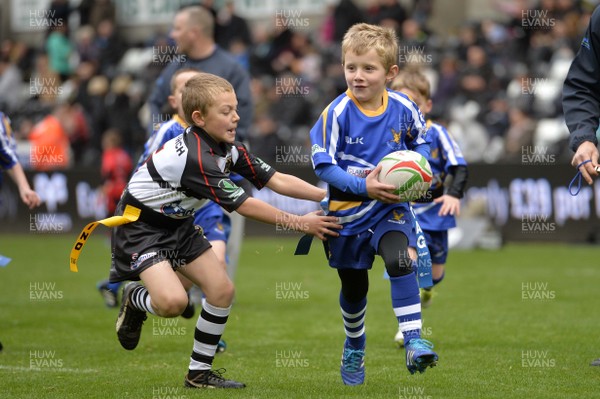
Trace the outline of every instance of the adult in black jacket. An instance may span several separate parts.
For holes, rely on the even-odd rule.
[[[597,170],[599,154],[597,147],[598,141],[596,134],[600,120],[600,6],[594,10],[579,50],[572,63],[564,83],[563,94],[563,109],[565,120],[571,134],[569,142],[570,148],[575,152],[571,164],[576,167],[584,162],[589,161],[578,168],[587,184],[592,184],[594,177],[598,176]]]

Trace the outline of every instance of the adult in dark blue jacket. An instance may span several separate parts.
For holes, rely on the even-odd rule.
[[[586,161],[591,161],[582,165],[579,169],[585,181],[589,184],[593,184],[593,178],[599,175],[596,169],[599,159],[599,153],[597,147],[598,141],[596,134],[600,121],[600,6],[594,11],[579,50],[573,61],[565,81],[563,89],[563,109],[565,120],[570,132],[570,147],[575,153],[571,163],[575,167]]]
[[[177,69],[186,68],[191,68],[214,74],[223,78],[230,82],[234,88],[238,102],[238,113],[241,119],[236,133],[239,141],[243,141],[246,137],[252,118],[252,102],[250,88],[250,78],[248,73],[235,59],[232,55],[217,45],[214,38],[214,18],[208,10],[201,6],[192,6],[183,8],[175,14],[173,26],[170,36],[176,43],[177,56],[173,55],[171,62],[166,66],[157,80],[149,99],[151,115],[155,116],[161,114],[171,92],[170,84],[171,78]]]
[[[570,132],[570,147],[575,153],[571,163],[575,167],[582,164],[579,170],[588,184],[592,184],[594,177],[598,176],[597,170],[599,158],[597,132],[600,122],[600,7],[597,7],[594,11],[579,50],[573,61],[565,81],[563,91],[563,109],[565,120]],[[600,359],[596,359],[590,365],[594,366],[600,366]]]

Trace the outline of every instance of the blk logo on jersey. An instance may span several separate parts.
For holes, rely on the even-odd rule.
[[[345,142],[350,145],[353,144],[364,144],[363,139],[363,137],[356,137],[354,138],[346,136],[345,138]]]

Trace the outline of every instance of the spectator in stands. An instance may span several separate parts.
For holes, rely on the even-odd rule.
[[[103,183],[103,192],[105,196],[108,216],[112,216],[115,212],[116,206],[126,186],[133,168],[132,160],[128,153],[122,148],[122,140],[119,131],[115,129],[108,129],[102,136],[102,152],[101,172]]]
[[[378,0],[371,8],[369,11],[370,15],[371,23],[378,25],[389,27],[395,29],[398,34],[401,34],[401,29],[404,22],[407,18],[406,10],[398,3],[398,0]],[[404,39],[402,36],[400,39]]]
[[[89,13],[89,23],[94,29],[99,30],[101,24],[104,21],[108,20],[112,22],[113,26],[116,24],[116,9],[114,5],[111,0],[95,0],[91,6]]]
[[[103,19],[98,25],[95,44],[99,51],[99,72],[104,75],[110,78],[114,77],[116,73],[116,68],[125,51],[125,44],[119,36],[115,28],[115,22],[110,19]]]
[[[216,16],[215,33],[215,39],[217,44],[224,49],[231,51],[232,44],[240,42],[247,47],[252,46],[252,38],[248,24],[245,19],[235,13],[235,5],[232,0],[228,0],[222,8],[218,12]]]
[[[509,110],[509,116],[510,126],[505,137],[505,153],[507,159],[516,160],[520,160],[525,148],[529,148],[533,147],[533,142],[536,125],[535,121],[530,116],[526,111],[518,107],[511,107]]]
[[[17,66],[5,55],[0,55],[0,108],[10,112],[17,109],[22,104],[21,94],[23,85],[21,72]]]
[[[79,28],[76,33],[76,50],[78,57],[78,63],[88,62],[99,63],[99,50],[95,41],[95,31],[93,27],[89,25],[84,25]]]
[[[58,74],[62,82],[68,79],[72,72],[72,68],[70,62],[70,58],[74,49],[74,47],[67,35],[67,24],[63,24],[58,26],[54,27],[47,39],[45,47],[48,57],[50,69]]]
[[[30,149],[30,165],[34,170],[41,171],[48,171],[65,169],[69,167],[71,163],[69,133],[70,125],[72,121],[68,104],[63,103],[56,106],[53,112],[35,125],[29,135]]]
[[[217,75],[226,79],[233,85],[238,101],[238,112],[241,117],[236,134],[239,140],[243,140],[246,136],[252,119],[252,103],[250,89],[250,79],[248,74],[241,65],[237,63],[231,54],[219,47],[215,42],[213,34],[214,28],[214,20],[211,14],[204,7],[193,6],[182,9],[175,14],[171,36],[177,45],[177,50],[183,57],[174,58],[163,71],[157,80],[149,99],[151,115],[159,115],[165,112],[163,108],[167,105],[167,99],[170,92],[170,79],[175,71],[182,68],[192,68]]]

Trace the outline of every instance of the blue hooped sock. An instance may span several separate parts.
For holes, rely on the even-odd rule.
[[[405,343],[408,343],[411,339],[420,338],[422,324],[421,317],[421,307],[418,283],[417,284],[416,274],[413,272],[406,275],[390,278],[392,305],[395,314],[397,318],[400,330],[403,332]]]
[[[362,349],[365,347],[366,337],[364,324],[366,312],[367,299],[366,297],[356,303],[351,303],[346,300],[341,292],[340,294],[339,300],[343,318],[346,335],[349,345],[355,349]]]

